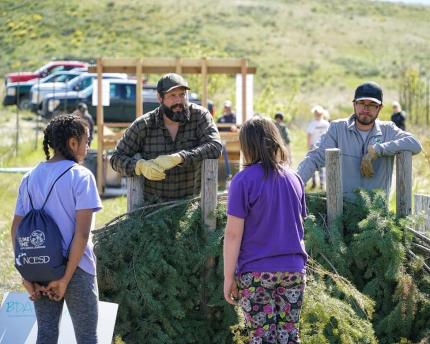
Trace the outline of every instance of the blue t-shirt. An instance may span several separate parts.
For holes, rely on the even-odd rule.
[[[76,217],[76,210],[91,209],[95,212],[102,208],[102,204],[97,189],[94,176],[88,169],[80,165],[76,165],[60,178],[55,185],[44,208],[47,213],[52,217],[57,224],[63,237],[63,254],[66,255],[73,237],[75,231]],[[19,216],[23,216],[31,210],[30,200],[27,193],[27,179],[30,178],[28,184],[29,190],[35,209],[41,208],[53,183],[58,176],[75,163],[70,160],[63,160],[55,162],[43,162],[39,164],[22,178],[16,205],[15,214]],[[96,258],[93,251],[93,245],[90,237],[86,247],[79,263],[79,267],[91,275],[96,275]],[[94,216],[92,225],[94,227]]]
[[[303,182],[297,174],[290,169],[286,168],[280,174],[272,170],[266,179],[261,164],[252,164],[234,176],[229,189],[228,206],[227,214],[244,219],[244,229],[237,266],[236,273],[251,272],[304,272],[307,256],[304,245],[304,234],[303,219],[306,215],[306,207]]]

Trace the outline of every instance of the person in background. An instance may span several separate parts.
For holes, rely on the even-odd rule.
[[[280,134],[287,149],[289,158],[289,163],[291,164],[292,163],[292,159],[290,143],[291,142],[288,129],[284,122],[284,116],[283,112],[277,112],[274,117],[275,122],[274,122]]]
[[[217,120],[217,124],[233,124],[229,127],[223,126],[219,127],[219,131],[237,131],[236,122],[236,116],[234,112],[232,110],[232,103],[229,99],[224,102],[223,115]]]
[[[342,180],[344,198],[354,200],[354,189],[361,188],[369,190],[378,189],[383,189],[388,199],[391,186],[394,157],[395,154],[405,151],[417,154],[422,150],[420,142],[411,134],[400,129],[391,121],[378,121],[378,116],[383,106],[383,94],[382,89],[376,82],[365,82],[356,88],[353,100],[353,113],[349,118],[336,120],[331,122],[328,130],[321,138],[315,149],[307,153],[306,158],[298,165],[298,173],[305,182],[310,179],[316,170],[325,166],[325,150],[329,148],[339,148],[341,152]]]
[[[279,132],[271,119],[258,116],[254,116],[243,124],[239,136],[241,150],[244,156],[245,168],[233,177],[228,194],[227,221],[224,238],[224,299],[231,304],[238,304],[245,316],[245,324],[249,337],[249,343],[300,343],[298,327],[303,300],[306,279],[305,268],[308,256],[305,250],[303,218],[307,216],[303,181],[287,164],[288,154]]]
[[[310,151],[316,148],[316,146],[322,135],[328,130],[329,126],[329,122],[326,120],[324,118],[328,112],[320,105],[317,105],[312,108],[311,112],[314,114],[314,119],[308,124],[307,131],[307,142],[308,150]],[[326,168],[322,167],[317,170],[319,174],[320,186],[321,190],[324,190],[325,186],[325,169]],[[312,176],[312,183],[311,187],[312,189],[316,188],[316,172]]]
[[[80,102],[77,106],[76,110],[74,113],[85,120],[88,124],[89,132],[89,137],[88,146],[90,147],[93,139],[94,131],[94,122],[92,116],[89,114],[87,104]]]
[[[406,112],[402,111],[400,103],[397,101],[393,101],[392,106],[393,113],[392,113],[391,117],[391,121],[395,123],[397,127],[398,127],[403,130],[406,130],[405,122],[406,120]]]

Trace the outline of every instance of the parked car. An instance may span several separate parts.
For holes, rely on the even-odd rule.
[[[110,97],[110,106],[104,106],[104,122],[131,122],[135,120],[136,94],[136,80],[114,79],[110,79],[109,91]],[[83,102],[87,104],[89,112],[96,122],[96,106],[92,105],[93,88],[92,85],[80,92],[58,93],[54,95],[50,95],[45,98],[42,105],[41,115],[48,118],[59,112],[71,112],[75,110],[79,102]],[[155,85],[144,85],[142,90],[143,104],[143,114],[153,110],[159,106]],[[198,104],[202,103],[195,93],[190,93],[189,97],[189,101]],[[213,103],[209,100],[208,108],[213,110]]]
[[[31,95],[31,109],[34,113],[41,109],[43,100],[47,95],[52,94],[74,91],[78,92],[85,89],[92,84],[92,80],[96,78],[96,74],[90,73],[84,72],[86,73],[81,73],[78,77],[71,80],[69,82],[63,83],[53,82],[55,83],[34,84],[31,88],[30,97]],[[120,78],[124,79],[127,78],[127,75],[122,73],[105,73],[102,78]]]
[[[66,82],[78,76],[86,70],[77,68],[70,71],[66,71],[56,72],[44,78],[40,79],[34,79],[24,82],[9,83],[6,87],[6,93],[3,102],[3,106],[14,105],[18,105],[19,109],[30,110],[31,106],[31,99],[30,92],[33,85],[38,84],[43,84],[53,82]]]
[[[83,68],[87,68],[88,64],[84,62],[78,61],[52,61],[45,65],[40,68],[34,72],[24,72],[10,73],[5,76],[5,85],[15,82],[24,82],[30,80],[39,78],[43,78],[55,72],[61,71],[65,71],[73,69],[79,67]]]

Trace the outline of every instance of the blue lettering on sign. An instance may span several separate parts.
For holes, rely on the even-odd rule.
[[[29,301],[28,302],[6,301],[5,306],[6,314],[9,316],[33,316],[34,314],[34,310],[33,303]]]

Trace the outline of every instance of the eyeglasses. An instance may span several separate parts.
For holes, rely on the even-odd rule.
[[[355,102],[355,103],[357,107],[358,108],[362,110],[365,109],[367,109],[371,111],[375,111],[381,106],[375,103],[365,104],[365,103],[361,101],[359,101]]]

